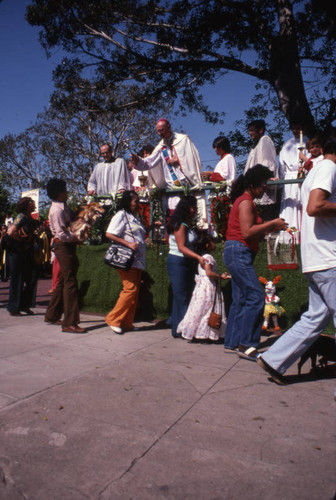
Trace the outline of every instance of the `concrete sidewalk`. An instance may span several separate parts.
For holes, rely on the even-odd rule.
[[[100,317],[82,316],[82,324],[90,330],[86,335],[62,334],[60,326],[43,324],[43,309],[36,309],[36,316],[10,317],[3,306],[0,310],[0,403],[1,409],[0,498],[11,500],[27,499],[31,500],[198,499],[206,500],[233,499],[333,499],[335,492],[335,403],[333,397],[335,378],[314,380],[309,376],[296,377],[296,365],[289,373],[292,384],[283,388],[269,381],[266,374],[254,363],[224,353],[222,345],[195,344],[172,338],[169,330],[145,329],[120,336],[113,334]],[[310,371],[310,361],[303,368],[303,374]]]

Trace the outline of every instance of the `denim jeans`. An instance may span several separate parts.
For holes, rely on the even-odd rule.
[[[303,313],[299,321],[280,337],[262,357],[269,365],[282,374],[308,349],[328,325],[332,318],[336,328],[336,268],[332,268],[327,270],[308,273],[304,274],[309,283],[309,306],[307,311]]]
[[[185,315],[191,298],[195,283],[194,281],[197,268],[197,261],[194,259],[172,255],[173,254],[168,254],[167,261],[167,271],[171,282],[173,295],[171,322],[172,333],[173,337],[180,337],[181,335],[176,332],[179,323],[181,322]]]
[[[233,349],[240,345],[248,347],[257,347],[260,341],[260,337],[263,320],[263,314],[265,298],[263,289],[256,275],[253,265],[255,254],[247,247],[239,241],[229,240],[225,244],[223,257],[225,264],[228,268],[232,277],[232,303],[229,313],[225,337],[225,347]]]

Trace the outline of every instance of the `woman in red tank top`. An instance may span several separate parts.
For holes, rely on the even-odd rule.
[[[232,276],[232,303],[228,318],[225,340],[225,352],[237,352],[238,356],[255,361],[258,353],[256,348],[259,344],[263,319],[264,299],[264,291],[256,275],[253,264],[258,248],[260,237],[266,232],[286,229],[287,224],[284,220],[279,218],[265,222],[260,218],[253,200],[262,197],[267,187],[267,181],[273,176],[267,167],[260,165],[256,165],[238,178],[232,189],[232,198],[234,202],[229,216],[224,253],[224,261]]]

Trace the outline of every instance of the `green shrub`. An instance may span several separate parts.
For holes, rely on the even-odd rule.
[[[80,263],[78,277],[81,309],[88,312],[93,312],[106,314],[115,304],[121,289],[121,283],[117,272],[104,264],[103,257],[108,244],[94,246],[83,246],[78,248],[78,255]],[[140,301],[136,319],[149,320],[155,318],[167,318],[168,314],[169,286],[169,280],[166,269],[167,246],[161,245],[147,248],[146,269],[140,293]],[[285,309],[285,316],[280,318],[280,326],[287,328],[299,319],[302,313],[307,309],[308,301],[308,285],[301,271],[300,264],[298,269],[294,270],[271,271],[267,269],[267,255],[266,244],[262,243],[255,261],[255,268],[258,276],[262,276],[269,280],[280,274],[281,279],[277,286],[277,293],[280,298],[280,303]],[[220,273],[226,270],[222,258],[223,244],[217,246],[214,254]],[[227,310],[230,303],[231,287],[230,281],[223,282],[223,291]],[[333,330],[329,326],[328,331]]]

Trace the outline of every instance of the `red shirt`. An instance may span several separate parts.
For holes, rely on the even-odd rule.
[[[252,202],[254,213],[255,213],[254,224],[260,224],[263,222],[258,213],[256,206],[253,202],[251,195],[245,192],[245,193],[236,199],[231,209],[228,221],[228,226],[226,234],[226,240],[233,240],[241,242],[249,248],[255,253],[257,253],[259,245],[260,235],[257,235],[248,239],[249,240],[244,239],[241,233],[241,230],[239,218],[239,206],[241,202],[245,200],[249,200]]]

